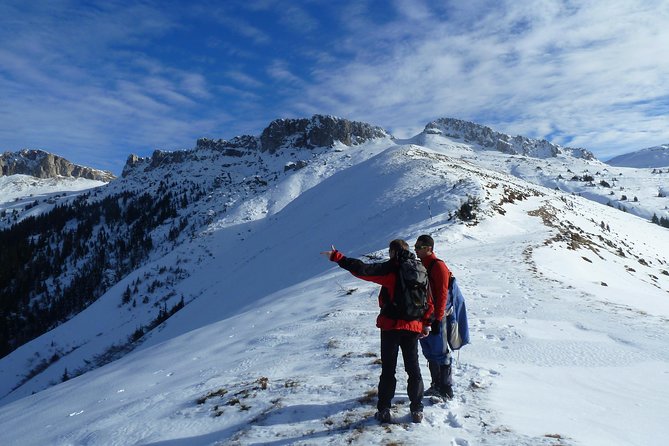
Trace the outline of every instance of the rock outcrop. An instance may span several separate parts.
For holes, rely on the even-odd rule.
[[[589,160],[595,160],[594,155],[586,149],[563,147],[545,140],[532,139],[522,136],[512,136],[498,132],[486,126],[452,118],[443,118],[430,123],[425,127],[424,134],[439,134],[450,137],[463,140],[468,143],[474,143],[487,150],[495,150],[505,153],[523,155],[538,158],[545,158],[554,157],[561,153]]]
[[[338,141],[349,146],[360,144],[373,139],[387,137],[391,137],[383,128],[360,122],[346,120],[331,116],[315,115],[308,119],[278,119],[272,122],[260,135],[261,150],[273,153],[277,151],[282,147],[289,147],[311,149],[317,147],[329,147]]]
[[[248,135],[238,136],[230,140],[202,138],[198,139],[195,148],[190,150],[172,152],[157,150],[148,158],[141,158],[135,155],[129,155],[121,175],[125,177],[138,168],[152,169],[170,163],[179,163],[200,157],[199,152],[203,150],[211,150],[230,157],[241,157],[253,151],[267,152],[273,154],[284,148],[289,149],[312,149],[318,147],[332,147],[337,141],[349,146],[361,144],[372,139],[392,136],[382,128],[365,123],[352,121],[331,116],[315,115],[310,118],[292,119],[279,119],[272,121],[259,137]],[[288,169],[293,169],[302,167],[292,166]]]
[[[0,155],[0,175],[7,176],[17,174],[28,175],[39,178],[70,177],[84,178],[94,180],[107,182],[112,181],[115,177],[111,172],[95,169],[74,164],[62,157],[40,150],[25,149],[18,152],[6,152]]]

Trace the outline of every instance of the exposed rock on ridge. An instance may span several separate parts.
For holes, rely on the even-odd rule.
[[[273,121],[263,131],[259,137],[245,135],[236,137],[229,141],[223,140],[213,140],[205,138],[197,139],[197,149],[208,149],[220,151],[229,156],[242,156],[244,152],[251,150],[274,153],[283,147],[310,149],[317,147],[330,147],[338,141],[349,146],[360,144],[372,139],[391,136],[383,128],[365,123],[347,120],[331,116],[315,115],[310,118],[290,119],[278,119]]]
[[[201,138],[197,140],[195,150],[169,152],[156,150],[149,159],[130,154],[123,170],[122,176],[126,177],[132,170],[141,164],[148,163],[148,168],[153,168],[169,163],[180,163],[191,157],[197,157],[197,150],[211,150],[219,152],[225,156],[240,157],[251,151],[259,151],[274,154],[282,148],[301,149],[312,149],[318,147],[331,147],[338,141],[348,146],[357,145],[376,138],[391,137],[383,128],[365,123],[352,121],[331,116],[315,115],[310,118],[292,119],[279,119],[272,121],[259,137],[244,135],[236,137],[231,140]]]
[[[331,147],[337,142],[350,146],[360,144],[375,138],[393,138],[388,132],[380,127],[361,122],[352,121],[331,116],[315,115],[310,118],[290,119],[278,119],[273,121],[262,132],[260,136],[245,135],[236,137],[231,140],[201,138],[197,140],[196,147],[190,150],[173,152],[157,150],[149,158],[140,158],[135,155],[130,155],[121,175],[125,177],[138,168],[153,169],[163,165],[181,163],[191,159],[197,159],[202,155],[197,152],[209,150],[219,152],[222,156],[241,157],[252,152],[276,153],[282,149],[313,149],[317,147]],[[450,118],[443,118],[428,124],[420,136],[435,134],[461,139],[468,143],[476,144],[487,150],[495,150],[509,154],[516,154],[539,158],[555,157],[560,153],[583,159],[594,160],[594,154],[584,149],[563,147],[544,140],[531,139],[523,136],[512,136],[497,132],[488,127],[474,123]]]
[[[288,146],[311,149],[317,147],[330,147],[337,141],[349,146],[363,143],[371,139],[391,136],[383,129],[366,123],[346,120],[331,116],[315,115],[308,119],[279,119],[272,122],[260,135],[261,149],[273,153],[284,146]]]
[[[464,140],[468,143],[475,143],[488,150],[495,150],[505,153],[522,155],[539,158],[545,158],[554,157],[561,153],[588,160],[595,160],[594,154],[584,149],[563,147],[544,140],[531,139],[523,136],[513,136],[497,132],[488,127],[470,122],[451,118],[443,118],[430,123],[425,127],[424,134],[438,134]]]
[[[62,157],[40,150],[34,150],[26,149],[19,152],[6,152],[0,155],[0,175],[4,176],[19,174],[28,175],[39,178],[51,178],[60,176],[67,177],[75,177],[107,182],[112,181],[115,177],[111,172],[94,169],[74,164]]]

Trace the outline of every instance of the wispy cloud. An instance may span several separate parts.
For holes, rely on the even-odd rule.
[[[153,39],[175,27],[169,18],[149,4],[128,5],[110,2],[82,9],[75,4],[59,10],[49,2],[45,5],[31,3],[20,6],[4,5],[5,13],[10,7],[14,24],[0,32],[0,38],[3,43],[0,53],[0,87],[2,94],[0,137],[7,149],[15,150],[24,147],[37,147],[58,152],[78,162],[118,170],[114,153],[118,151],[123,159],[132,151],[147,152],[159,146],[183,146],[214,125],[214,120],[204,116],[195,116],[191,113],[201,100],[207,100],[211,95],[206,79],[199,73],[185,71],[151,57],[140,50],[129,51],[125,48],[143,48],[145,39]],[[38,31],[25,24],[40,24]],[[54,9],[46,15],[41,6]]]
[[[596,122],[604,129],[625,126],[630,133],[644,132],[648,144],[669,139],[669,129],[657,127],[657,111],[650,116],[645,106],[633,104],[640,101],[655,103],[667,93],[667,87],[659,80],[669,75],[669,59],[660,56],[660,42],[669,42],[668,9],[666,2],[588,2],[577,7],[565,2],[544,2],[533,8],[525,2],[502,2],[482,15],[479,9],[462,9],[446,23],[438,14],[430,14],[423,5],[414,11],[407,2],[396,1],[400,18],[374,27],[368,22],[352,36],[350,49],[356,56],[335,70],[328,66],[318,72],[318,79],[307,92],[312,103],[323,103],[336,113],[342,111],[362,119],[372,119],[398,129],[443,116],[457,116],[470,119],[484,118],[487,123],[509,131],[519,130],[537,136],[546,136],[542,129],[551,129],[554,134],[589,135],[565,138],[564,142],[577,143],[605,151],[621,150],[629,141],[598,133],[590,124]],[[421,21],[421,27],[405,28],[404,16]],[[627,104],[622,113],[620,104]]]
[[[307,33],[314,31],[319,28],[319,21],[304,9],[294,4],[284,5],[280,9],[281,13],[280,18],[281,23],[293,30],[298,32]]]
[[[228,78],[244,86],[252,88],[258,88],[263,87],[263,83],[242,70],[230,70],[225,73]]]
[[[483,0],[432,2],[424,0],[348,0],[344,2],[297,0],[288,5],[278,0],[199,0],[184,4],[144,0],[130,4],[119,0],[85,2],[76,0],[57,2],[8,0],[0,3],[0,151],[39,146],[85,164],[101,167],[123,162],[130,152],[148,153],[154,148],[190,147],[198,136],[229,138],[242,133],[258,134],[272,118],[325,113],[382,125],[400,136],[412,136],[432,120],[447,116],[474,120],[508,133],[549,138],[554,142],[593,149],[601,157],[669,142],[669,86],[669,59],[664,56],[664,42],[669,42],[669,3],[663,0],[596,0],[585,2],[546,0],[539,2]]]
[[[302,85],[303,81],[300,77],[291,72],[289,66],[286,62],[282,60],[276,59],[267,67],[267,72],[272,79],[282,82],[285,85]]]

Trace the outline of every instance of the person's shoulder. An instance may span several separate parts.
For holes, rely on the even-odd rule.
[[[443,259],[439,258],[435,255],[434,258],[433,262],[435,262],[435,266],[438,265],[442,269],[446,269],[444,270],[450,271],[447,264],[446,263]]]

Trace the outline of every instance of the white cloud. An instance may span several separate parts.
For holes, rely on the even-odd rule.
[[[274,80],[282,82],[289,85],[294,85],[292,86],[303,84],[302,79],[294,74],[289,68],[289,64],[282,60],[275,59],[267,68],[267,72]]]
[[[398,13],[404,18],[414,21],[429,20],[432,15],[430,8],[423,0],[394,0],[393,4]]]
[[[248,74],[242,70],[230,70],[225,73],[227,77],[236,82],[244,86],[252,88],[259,88],[263,86],[263,83]]]
[[[206,77],[198,73],[186,72],[181,72],[179,86],[186,94],[201,98],[208,98],[212,96],[208,90]]]
[[[278,7],[280,14],[280,22],[290,29],[302,33],[307,33],[316,30],[319,26],[319,21],[302,8],[299,7],[295,4],[283,4]]]
[[[79,8],[74,4],[25,5],[11,10],[14,25],[0,30],[0,38],[3,42],[0,58],[4,73],[0,73],[0,90],[4,91],[0,110],[0,139],[4,150],[17,150],[24,147],[35,147],[57,152],[75,162],[95,166],[106,163],[115,151],[123,152],[122,160],[132,151],[145,151],[158,146],[168,148],[192,146],[196,137],[216,126],[214,119],[196,116],[200,101],[211,98],[207,79],[201,73],[186,71],[146,55],[141,49],[147,44],[144,40],[158,37],[174,26],[159,9],[153,9],[150,4],[123,5],[111,2],[92,8]],[[41,7],[51,8],[46,15]]]
[[[355,118],[380,122],[389,127],[416,127],[442,115],[475,119],[484,116],[501,130],[532,126],[537,137],[547,136],[540,129],[551,129],[551,133],[575,135],[573,141],[592,149],[609,150],[613,148],[633,150],[662,142],[649,137],[669,140],[669,130],[655,130],[657,116],[646,114],[648,108],[638,103],[658,101],[669,93],[664,79],[669,78],[669,59],[660,55],[661,42],[669,42],[669,5],[665,2],[598,1],[574,4],[546,0],[529,7],[527,2],[503,2],[482,16],[474,9],[462,9],[448,22],[419,9],[412,10],[408,3],[398,1],[402,14],[423,19],[420,27],[406,27],[404,21],[392,22],[370,30],[369,23],[350,37],[348,49],[354,52],[353,60],[316,71],[317,82],[307,90],[308,103],[324,105]],[[598,137],[596,123],[600,129],[621,128],[614,138],[610,132]],[[665,116],[669,107],[663,100]],[[635,137],[621,138],[624,132]]]

